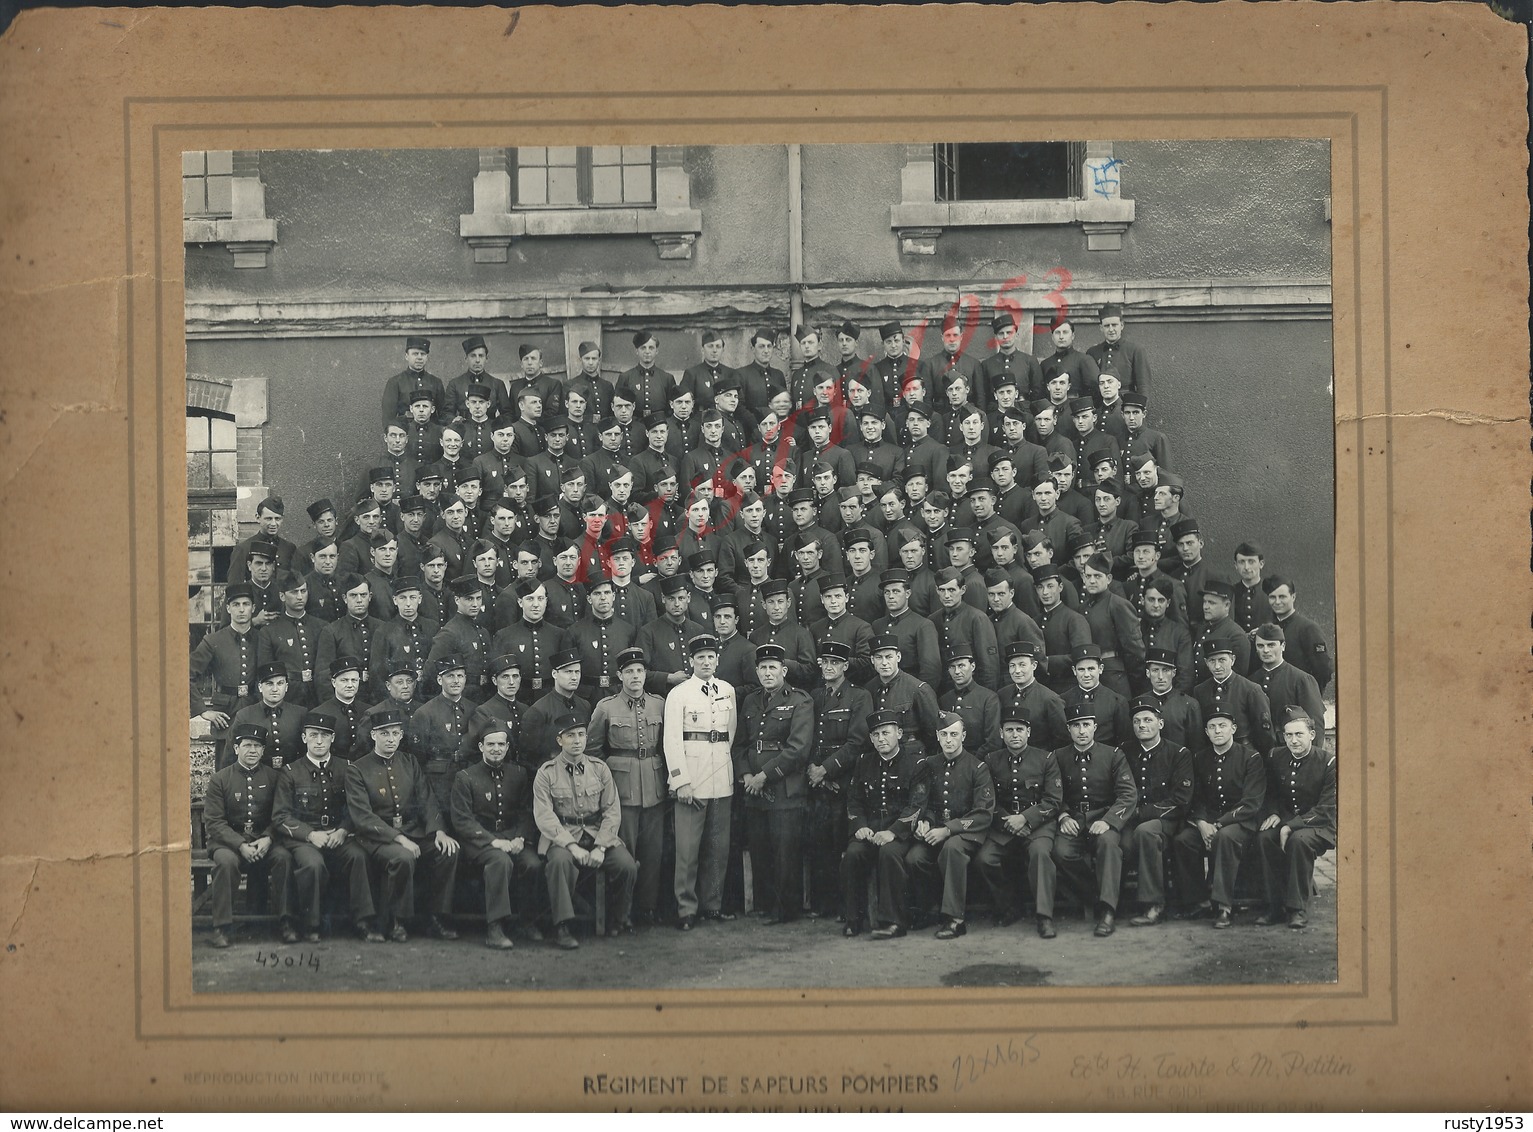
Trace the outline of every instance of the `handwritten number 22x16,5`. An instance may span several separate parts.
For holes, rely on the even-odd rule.
[[[1014,1066],[1023,1066],[1036,1062],[1041,1056],[1041,1052],[1032,1044],[1034,1035],[1030,1035],[1019,1044],[1015,1038],[1009,1039],[1003,1044],[998,1042],[977,1055],[967,1054],[955,1057],[952,1063],[954,1071],[954,1093],[960,1092],[965,1085],[977,1083],[991,1070],[1009,1065]]]

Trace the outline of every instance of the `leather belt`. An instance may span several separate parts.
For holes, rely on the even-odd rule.
[[[710,731],[706,732],[694,731],[684,731],[681,738],[685,741],[716,742],[729,742],[730,738],[727,732]]]
[[[634,749],[621,749],[608,751],[608,758],[630,758],[642,760],[660,758],[659,752],[647,752]],[[684,739],[689,739],[700,733],[684,733]]]

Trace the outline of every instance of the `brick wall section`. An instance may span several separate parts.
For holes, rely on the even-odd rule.
[[[258,428],[242,428],[237,430],[237,482],[241,487],[259,485],[264,482],[264,441],[262,430]]]
[[[186,402],[188,408],[206,409],[221,412],[228,412],[233,388],[232,382],[215,379],[200,375],[188,374]]]

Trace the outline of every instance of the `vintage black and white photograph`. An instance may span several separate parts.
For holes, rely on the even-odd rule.
[[[284,989],[273,968],[310,966],[309,991],[1258,985],[1337,981],[1337,797],[1330,146],[1326,138],[707,145],[656,144],[495,146],[473,149],[189,151],[182,154],[185,262],[192,985],[203,993]]]

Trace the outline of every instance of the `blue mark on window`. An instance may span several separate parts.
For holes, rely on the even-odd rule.
[[[1099,164],[1091,165],[1094,192],[1105,198],[1110,198],[1116,195],[1120,185],[1120,179],[1116,171],[1124,163],[1121,159],[1109,158]]]

